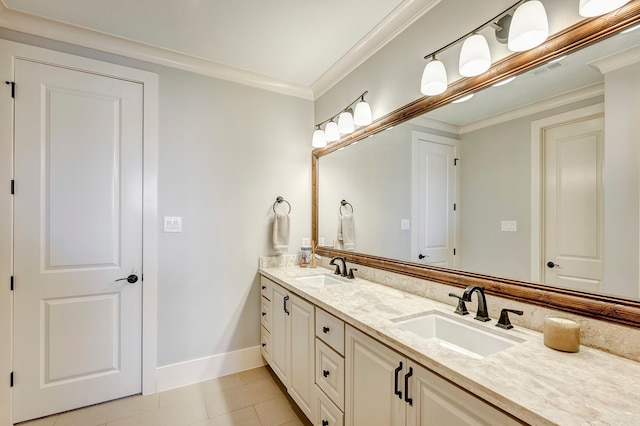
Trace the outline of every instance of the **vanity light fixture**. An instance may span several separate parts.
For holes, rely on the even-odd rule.
[[[461,76],[470,77],[480,75],[489,69],[491,65],[491,56],[488,43],[484,36],[479,34],[474,34],[465,40],[463,44],[459,59],[459,72]]]
[[[364,126],[372,123],[372,119],[371,108],[364,98],[368,91],[366,91],[357,98],[338,113],[323,122],[316,124],[316,129],[314,132],[312,140],[312,147],[317,148],[321,148],[326,147],[327,142],[334,142],[339,140],[342,135],[354,132],[356,126]],[[320,126],[325,125],[324,132]],[[355,112],[352,108],[355,103]],[[339,118],[336,124],[335,118]]]
[[[530,0],[520,5],[515,11],[511,21],[508,39],[508,47],[510,51],[519,52],[529,50],[543,43],[549,37],[549,30],[548,21],[545,9],[542,3],[538,0]]]
[[[624,5],[630,1],[628,0],[580,0],[579,9],[579,14],[584,17],[593,17],[602,15],[612,11]]]
[[[423,72],[420,88],[421,91],[424,95],[431,96],[440,94],[447,90],[448,80],[446,70],[444,64],[440,61],[436,59],[434,54],[431,61],[427,63]]]

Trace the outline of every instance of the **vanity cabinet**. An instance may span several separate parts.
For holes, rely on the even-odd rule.
[[[273,370],[280,379],[293,399],[308,418],[313,419],[312,408],[314,404],[315,393],[314,374],[314,306],[275,283],[270,282],[266,285],[271,288],[270,301],[270,314],[264,315],[269,317],[270,328],[269,333],[270,343],[268,353],[270,358],[265,358]]]
[[[453,426],[460,425],[516,425],[521,424],[501,411],[463,390],[352,327],[347,326],[345,356],[346,369],[345,398],[345,426],[401,425],[414,426],[441,425]]]

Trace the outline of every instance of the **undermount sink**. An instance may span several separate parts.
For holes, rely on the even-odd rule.
[[[487,330],[482,327],[437,311],[428,311],[421,314],[398,318],[392,320],[401,328],[412,332],[424,338],[438,342],[441,346],[477,359],[483,358],[509,348],[523,342],[524,340],[505,335],[499,331]]]
[[[323,274],[319,275],[309,276],[303,277],[299,277],[295,279],[307,285],[317,287],[323,287],[329,285],[343,284],[343,282],[329,275]]]

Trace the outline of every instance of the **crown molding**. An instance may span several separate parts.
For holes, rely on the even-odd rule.
[[[262,89],[308,100],[314,100],[311,88],[285,81],[272,78],[256,73],[231,67],[193,56],[184,54],[77,26],[28,14],[10,9],[0,0],[0,27],[24,33],[101,51],[173,68],[204,75]]]
[[[460,127],[459,135],[495,125],[501,123],[524,117],[541,112],[598,96],[604,94],[604,83],[598,83],[588,86],[546,99],[542,101],[516,108]]]
[[[315,99],[317,99],[396,37],[403,31],[435,6],[443,0],[405,0],[397,7],[382,21],[314,82],[311,86]]]
[[[623,68],[640,62],[640,45],[623,51],[597,60],[590,62],[589,65],[595,68],[603,74]]]

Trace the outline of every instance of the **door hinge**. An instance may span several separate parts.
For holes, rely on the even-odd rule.
[[[11,189],[11,194],[14,195],[15,193],[15,180],[11,180],[10,191]]]
[[[10,374],[10,387],[13,387],[14,385],[14,374],[12,371]]]
[[[13,291],[14,289],[14,276],[11,276],[10,281],[10,290]]]
[[[453,254],[455,257],[456,253],[456,248],[454,248],[453,250]]]
[[[7,81],[4,83],[11,85],[11,97],[15,99],[15,82]]]
[[[457,162],[459,161],[459,158],[455,158],[454,161],[454,166],[457,166]]]

